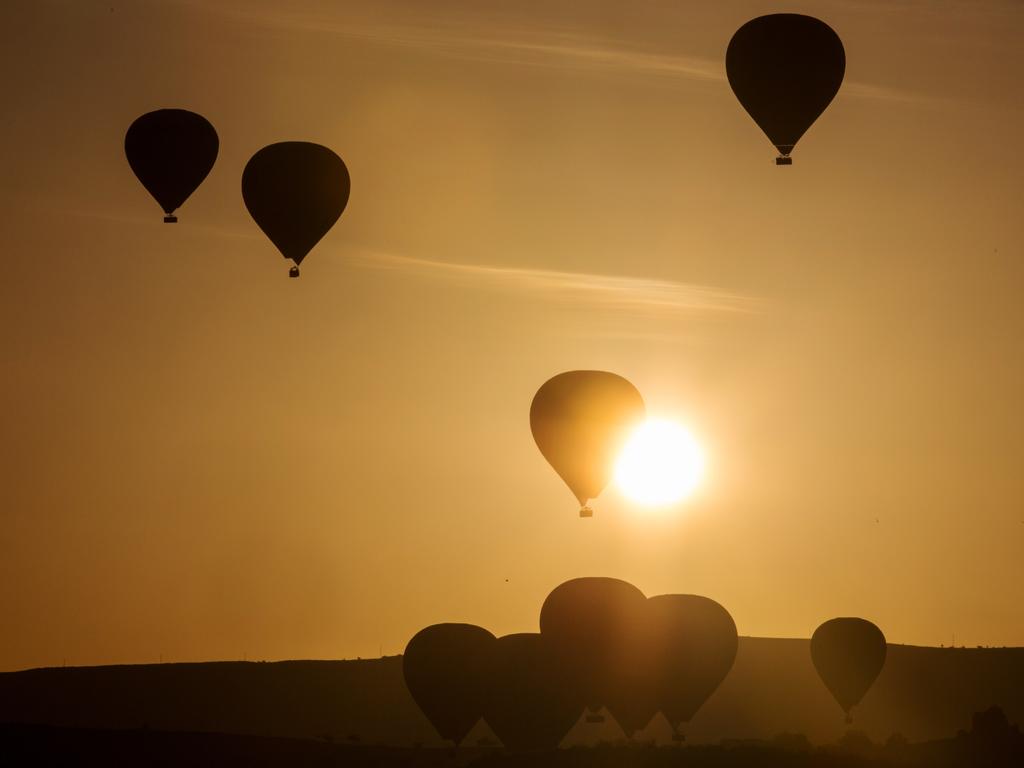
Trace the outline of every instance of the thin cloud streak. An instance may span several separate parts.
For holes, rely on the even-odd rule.
[[[481,24],[446,23],[388,25],[376,23],[348,23],[313,14],[303,14],[275,8],[237,8],[211,7],[193,0],[176,0],[181,4],[248,22],[276,28],[330,34],[381,45],[417,48],[457,58],[483,62],[572,68],[586,70],[623,71],[709,81],[723,80],[722,63],[710,59],[652,52],[615,45],[607,41],[560,32],[502,28],[499,34]]]
[[[922,94],[860,82],[847,80],[842,85],[839,92],[839,96],[846,95],[854,98],[878,101],[911,104],[928,105],[941,105],[944,100]]]
[[[521,40],[492,40],[484,44],[493,49],[503,49],[519,54],[521,64],[523,56],[536,56],[539,60],[532,63],[569,65],[575,68],[638,73],[710,82],[723,81],[725,78],[721,63],[705,58],[647,52],[642,50],[613,46],[605,41],[579,39],[564,34],[550,41],[544,42]]]
[[[724,57],[720,59],[652,51],[636,46],[627,46],[604,39],[571,34],[567,32],[525,28],[492,30],[482,24],[446,23],[390,25],[375,23],[348,23],[313,14],[301,14],[275,8],[212,8],[192,0],[176,0],[187,5],[264,26],[334,35],[380,45],[417,48],[450,57],[480,62],[641,75],[708,83],[725,82]],[[892,102],[920,102],[928,99],[919,95],[881,86],[847,81],[842,89],[853,97]]]
[[[708,286],[688,284],[665,280],[538,269],[462,264],[389,254],[364,252],[350,257],[361,268],[395,271],[414,277],[463,283],[474,288],[484,287],[514,293],[526,294],[553,303],[646,315],[751,314],[763,311],[764,301]]]

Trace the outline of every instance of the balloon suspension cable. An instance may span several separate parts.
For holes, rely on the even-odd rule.
[[[579,516],[582,518],[589,518],[593,516],[593,510],[588,504],[583,504],[579,511]]]
[[[163,219],[164,223],[177,223],[178,219],[175,215],[171,214],[166,214]]]
[[[299,266],[292,266],[289,270],[289,278],[298,278],[300,275]]]

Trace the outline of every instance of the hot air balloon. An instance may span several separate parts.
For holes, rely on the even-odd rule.
[[[587,577],[570,580],[556,587],[543,602],[540,615],[540,632],[549,643],[573,688],[579,693],[583,704],[595,712],[603,706],[608,706],[613,715],[628,734],[647,723],[634,724],[631,690],[622,686],[628,680],[624,672],[635,659],[638,642],[643,629],[642,618],[646,601],[642,592],[627,582],[611,578]]]
[[[858,704],[874,682],[884,665],[887,652],[886,640],[880,629],[869,621],[859,618],[831,618],[815,630],[810,642],[810,652],[813,663],[821,679],[846,714],[846,723],[852,722],[851,709]]]
[[[790,154],[800,138],[823,112],[837,93],[845,73],[845,52],[840,38],[826,23],[812,17],[789,13],[762,16],[747,22],[732,37],[726,53],[726,70],[731,87],[742,105],[779,151],[776,165],[792,164]]]
[[[498,638],[492,646],[488,671],[488,692],[483,717],[506,748],[514,750],[544,750],[556,748],[578,718],[583,708],[582,700],[572,686],[567,683],[563,666],[542,635],[533,633],[519,633]]]
[[[708,598],[695,595],[671,594],[652,597],[646,600],[651,641],[648,659],[656,673],[658,706],[675,730],[674,739],[682,740],[681,726],[689,721],[725,678],[734,662],[738,646],[737,630],[732,617],[720,604]]]
[[[593,514],[586,501],[599,495],[611,476],[616,458],[632,428],[642,421],[645,415],[645,406],[639,393],[631,383],[617,374],[601,371],[569,371],[551,378],[538,390],[531,404],[530,419],[532,434],[541,453],[568,486],[581,505],[580,517],[588,517]]]
[[[483,715],[488,680],[487,675],[489,656],[495,637],[485,629],[473,625],[456,623],[445,623],[430,626],[417,633],[408,643],[403,658],[403,673],[407,688],[421,710],[442,737],[458,745]]]
[[[660,670],[652,662],[651,650],[658,647],[653,640],[651,625],[644,610],[638,618],[632,621],[622,634],[617,654],[619,660],[608,667],[605,676],[605,706],[629,739],[648,724],[659,710],[658,687]]]
[[[348,170],[340,157],[327,147],[307,142],[283,142],[266,146],[250,158],[242,175],[242,192],[245,204],[252,217],[285,258],[295,262],[288,274],[292,277],[299,277],[299,265],[310,251],[331,228],[343,212],[349,199],[350,181]]]
[[[130,166],[146,190],[154,197],[165,213],[164,223],[176,223],[178,218],[173,214],[198,187],[210,172],[218,155],[219,141],[214,127],[201,115],[183,109],[161,109],[142,115],[131,124],[125,136],[125,153]]]

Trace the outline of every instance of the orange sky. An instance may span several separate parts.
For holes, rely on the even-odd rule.
[[[18,0],[5,4],[0,209],[6,265],[0,285],[0,396],[0,670],[42,665],[240,658],[332,658],[399,653],[413,632],[433,621],[468,620],[500,633],[535,630],[542,597],[562,580],[587,574],[624,577],[649,594],[696,591],[722,602],[745,635],[806,636],[832,615],[865,615],[899,643],[1024,644],[1024,620],[1016,594],[1024,580],[1022,289],[1021,157],[1024,5],[999,1],[633,2],[395,2],[180,0],[113,2]],[[574,367],[614,370],[639,387],[651,413],[683,419],[707,448],[710,473],[698,496],[669,514],[649,515],[608,489],[591,520],[579,520],[573,497],[536,451],[527,425],[531,396],[549,376]],[[798,146],[792,168],[775,168],[773,149],[736,102],[724,78],[724,50],[733,31],[752,16],[779,10],[811,12],[834,27],[847,47],[847,78],[835,102]],[[346,160],[353,179],[350,207],[295,280],[244,210],[238,183],[247,158],[266,143],[296,139],[328,144]],[[214,170],[169,228],[123,159],[123,133],[136,115],[165,106],[202,112],[219,130],[222,150]]]

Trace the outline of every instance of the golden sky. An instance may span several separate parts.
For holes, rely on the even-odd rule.
[[[1024,513],[1022,181],[1024,3],[990,0],[755,2],[487,1],[14,0],[3,7],[0,221],[6,264],[0,284],[0,617],[0,667],[241,658],[334,658],[398,653],[416,630],[435,621],[473,621],[497,633],[536,631],[540,602],[557,583],[585,574],[622,577],[648,593],[703,593],[729,608],[741,634],[804,637],[833,615],[864,615],[897,643],[1024,644]],[[647,514],[609,488],[589,521],[534,446],[527,417],[533,392],[552,374],[579,367],[613,370],[634,382],[652,413],[683,420],[705,445],[710,471],[698,495],[669,514]],[[781,10],[811,13],[832,25],[846,45],[847,77],[833,105],[799,143],[792,168],[773,166],[774,150],[736,101],[724,78],[724,51],[733,32],[750,17]],[[279,140],[314,140],[340,153],[353,176],[348,211],[304,263],[298,282],[247,214],[239,190],[243,164],[260,147]],[[201,112],[220,133],[221,156],[171,228],[123,159],[123,133],[138,114],[166,106]]]

